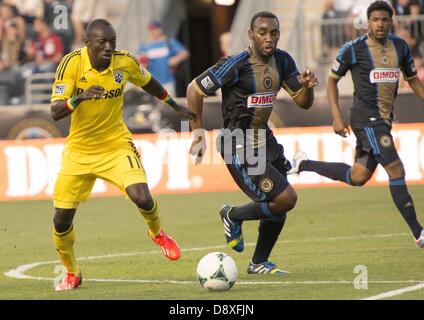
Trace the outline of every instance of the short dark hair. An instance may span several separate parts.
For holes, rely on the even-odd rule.
[[[389,13],[390,18],[392,18],[394,13],[392,6],[388,3],[385,1],[379,0],[372,3],[371,4],[368,8],[367,11],[367,18],[369,19],[373,11],[385,11]]]
[[[88,25],[86,29],[86,35],[90,35],[94,30],[105,27],[111,27],[113,28],[112,24],[108,21],[104,19],[95,19],[97,20],[92,20]]]
[[[251,18],[250,25],[250,30],[253,30],[255,21],[259,18],[265,18],[276,19],[278,22],[279,24],[279,20],[278,17],[274,14],[270,12],[266,11],[262,11],[257,13]]]

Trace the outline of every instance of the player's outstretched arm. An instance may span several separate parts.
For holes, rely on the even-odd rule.
[[[188,108],[184,106],[177,104],[173,99],[158,81],[152,76],[150,80],[146,85],[142,87],[146,92],[156,97],[173,108],[180,116],[187,119],[192,120],[196,119],[197,114]]]
[[[314,90],[313,88],[318,85],[318,81],[315,75],[309,70],[305,70],[300,76],[299,80],[303,88],[302,92],[295,98],[294,99],[295,103],[301,108],[305,109],[309,109],[312,105],[314,100]]]
[[[54,121],[60,120],[70,115],[79,105],[82,101],[89,100],[99,98],[104,94],[105,89],[100,86],[92,86],[80,94],[73,97],[67,100],[62,100],[54,101],[51,105],[51,114]]]
[[[418,77],[414,77],[413,79],[408,80],[408,83],[413,90],[420,98],[424,99],[424,86],[423,84]]]
[[[190,154],[196,158],[196,164],[200,163],[205,153],[206,147],[206,143],[203,122],[202,116],[203,110],[203,97],[195,88],[192,81],[189,85],[187,89],[187,100],[188,106],[191,110],[197,114],[197,119],[191,121],[191,125],[193,130],[194,138],[190,150]]]
[[[350,130],[348,124],[344,119],[342,114],[340,110],[339,101],[338,103],[339,93],[338,87],[337,85],[339,80],[334,79],[330,75],[327,82],[327,95],[331,109],[333,120],[333,128],[335,133],[344,137],[348,134],[350,134]]]

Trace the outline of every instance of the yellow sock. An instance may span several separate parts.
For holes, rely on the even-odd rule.
[[[61,233],[59,233],[54,230],[53,235],[53,239],[58,253],[63,264],[67,270],[67,272],[72,274],[79,275],[80,274],[80,270],[78,265],[76,259],[73,247],[75,240],[75,233],[72,225],[68,231]]]
[[[140,208],[138,208],[140,213],[144,218],[148,226],[149,232],[148,230],[149,236],[153,238],[160,233],[161,229],[161,225],[158,208],[158,204],[157,203],[155,199],[153,208],[149,211],[146,211]]]

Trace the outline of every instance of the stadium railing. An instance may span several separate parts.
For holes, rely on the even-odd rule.
[[[25,83],[25,103],[27,107],[32,107],[33,105],[40,104],[49,103],[50,101],[52,86],[55,77],[55,73],[36,73],[26,78]]]
[[[313,61],[317,66],[325,62],[330,63],[335,58],[334,54],[345,42],[350,41],[367,32],[366,27],[356,20],[356,28],[355,25],[355,18],[347,18],[343,19],[323,19],[310,22],[310,39],[305,39],[305,43],[309,43]],[[419,42],[424,41],[424,15],[418,15],[416,16],[398,16],[394,17],[394,34],[405,34]]]

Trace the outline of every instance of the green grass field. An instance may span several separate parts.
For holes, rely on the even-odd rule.
[[[84,274],[84,282],[80,289],[72,292],[55,292],[52,286],[58,259],[51,239],[52,223],[51,201],[0,203],[0,299],[166,299],[173,300],[212,299],[217,300],[248,299],[362,299],[393,290],[414,286],[424,281],[423,264],[424,252],[416,247],[406,225],[393,204],[387,187],[298,190],[299,198],[297,207],[290,213],[284,229],[270,259],[291,273],[283,277],[268,275],[248,275],[245,268],[253,252],[257,234],[257,221],[246,222],[243,229],[247,245],[244,253],[238,253],[225,246],[223,228],[217,212],[223,203],[242,204],[248,200],[242,193],[195,194],[174,196],[158,196],[164,229],[179,242],[183,252],[180,261],[169,262],[146,235],[146,226],[130,202],[122,198],[92,199],[81,206],[75,220],[77,254]],[[222,293],[208,292],[197,283],[195,271],[199,258],[212,251],[222,251],[232,256],[238,265],[239,280],[230,291]],[[359,265],[366,266],[368,273],[368,289],[355,289],[353,282],[357,275],[353,269]],[[410,187],[420,218],[424,222],[424,186]],[[420,289],[389,297],[389,299],[424,299],[424,289]],[[3,273],[15,269],[14,275],[27,276],[26,278],[12,278]],[[17,267],[36,263],[24,270]]]

